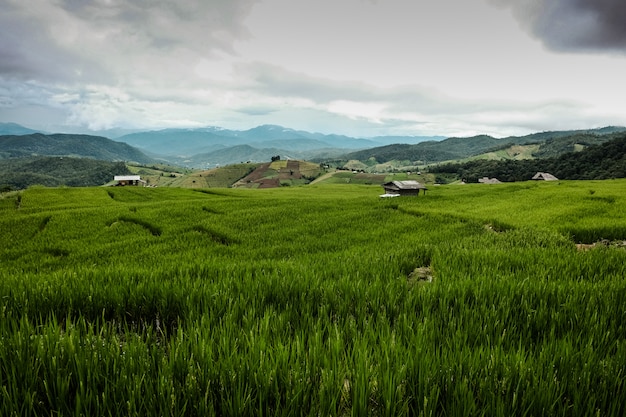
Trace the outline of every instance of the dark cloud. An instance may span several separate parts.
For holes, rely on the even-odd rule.
[[[144,55],[154,60],[172,56],[172,52],[188,51],[192,54],[206,56],[217,50],[233,53],[233,41],[249,36],[243,22],[256,0],[191,0],[187,1],[167,0],[71,0],[20,2],[9,0],[0,0],[0,76],[26,80],[69,83],[78,82],[88,82],[115,83],[118,72],[144,60]],[[160,67],[156,66],[151,70],[158,71]]]
[[[598,51],[613,51],[626,53],[626,2],[622,0],[492,0],[493,3],[511,7],[516,17],[527,30],[540,39],[548,48],[558,51],[583,51],[587,52]]]
[[[92,22],[96,25],[111,25],[121,33],[140,35],[152,40],[151,45],[156,47],[179,45],[188,45],[192,48],[202,43],[208,49],[214,48],[230,50],[234,39],[247,36],[247,31],[242,22],[252,6],[258,0],[213,0],[209,1],[197,0],[182,1],[170,0],[61,0],[59,3],[64,10],[80,19]]]

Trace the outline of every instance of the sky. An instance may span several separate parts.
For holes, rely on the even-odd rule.
[[[278,124],[289,128],[362,137],[385,135],[458,136],[485,134],[501,137],[550,130],[586,129],[611,125],[626,126],[626,4],[621,0],[107,0],[0,0],[0,122],[15,122],[31,128],[60,132],[87,132],[111,129],[152,129],[214,126],[242,130],[265,124]]]

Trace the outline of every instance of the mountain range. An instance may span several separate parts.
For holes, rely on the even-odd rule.
[[[231,130],[218,127],[210,127],[190,129],[168,129],[133,133],[114,138],[138,148],[150,156],[180,165],[198,168],[235,163],[245,161],[266,161],[276,154],[286,159],[315,159],[337,157],[351,151],[370,148],[392,143],[418,143],[423,141],[442,140],[443,136],[382,136],[371,138],[356,138],[343,135],[314,133],[272,125],[263,125],[247,130]]]
[[[55,134],[43,133],[12,123],[0,123],[0,190],[20,189],[35,184],[52,186],[67,185],[94,186],[109,182],[112,176],[130,173],[127,163],[159,171],[178,170],[182,167],[203,168],[219,165],[233,166],[240,162],[265,162],[276,159],[299,160],[307,159],[316,166],[334,167],[376,174],[380,172],[418,170],[427,165],[427,169],[443,178],[461,177],[470,180],[475,177],[493,175],[507,181],[524,179],[534,170],[550,168],[566,179],[610,178],[622,176],[623,157],[614,163],[603,158],[622,154],[626,131],[625,127],[606,127],[598,129],[544,132],[499,139],[485,135],[464,138],[416,137],[381,137],[365,139],[298,131],[277,126],[263,126],[245,131],[236,131],[212,127],[199,129],[173,129],[124,135],[114,140],[100,136],[59,133]],[[246,172],[256,164],[240,164]],[[199,184],[199,178],[204,178],[206,170],[192,182]],[[384,142],[401,142],[392,145]]]
[[[323,162],[328,160],[347,161],[352,160],[382,163],[390,161],[408,161],[416,166],[474,157],[481,154],[492,153],[515,146],[531,148],[533,158],[550,157],[608,141],[620,132],[626,131],[625,127],[606,127],[597,129],[541,132],[523,136],[512,136],[500,139],[485,135],[469,137],[409,136],[381,136],[370,138],[356,138],[342,135],[314,133],[272,125],[265,125],[246,130],[231,130],[218,127],[210,127],[187,129],[169,129],[131,133],[111,139],[98,136],[67,134],[46,134],[12,123],[0,123],[0,159],[41,155],[52,156],[75,156],[110,161],[130,161],[143,164],[164,163],[193,168],[206,168],[243,162],[265,162],[278,155],[283,159],[296,159]]]
[[[321,159],[338,157],[348,152],[397,143],[408,143],[413,144],[425,141],[434,141],[446,139],[442,136],[379,136],[371,138],[357,138],[343,135],[315,133],[287,128],[275,125],[264,125],[246,130],[231,130],[218,127],[211,127],[146,131],[107,137],[117,142],[123,142],[136,148],[149,157],[159,161],[194,168],[204,168],[247,161],[260,162],[270,160],[271,156],[279,155],[284,159]],[[0,135],[26,135],[35,133],[48,134],[21,126],[14,123],[0,123]]]

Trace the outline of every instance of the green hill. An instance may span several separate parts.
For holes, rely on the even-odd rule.
[[[240,188],[272,188],[284,186],[299,185],[304,185],[309,183],[321,175],[325,171],[317,164],[303,161],[293,160],[276,160],[272,162],[260,164],[254,170],[234,184],[233,187]]]
[[[236,182],[254,170],[260,164],[245,163],[243,164],[235,164],[222,167],[205,170],[193,170],[181,168],[167,167],[156,167],[134,166],[129,167],[133,173],[141,176],[149,185],[159,187],[196,188],[229,188]]]
[[[613,139],[603,143],[591,145],[581,150],[570,152],[553,157],[538,159],[514,160],[494,160],[478,159],[463,163],[451,163],[429,167],[430,172],[438,174],[452,174],[469,182],[474,182],[483,177],[497,178],[501,181],[522,181],[531,179],[536,172],[548,172],[560,179],[574,180],[579,179],[593,179],[626,178],[626,133],[608,135],[604,137]],[[584,136],[573,142],[566,138],[558,140],[564,143],[569,143],[570,149],[581,143]]]
[[[542,132],[518,137],[514,136],[499,139],[486,135],[480,135],[466,138],[454,137],[439,141],[428,141],[410,145],[404,144],[389,145],[345,154],[343,160],[357,160],[364,161],[373,159],[380,163],[386,163],[390,161],[409,161],[423,165],[446,161],[462,160],[488,154],[485,159],[499,159],[498,155],[493,153],[515,146],[539,146],[538,150],[532,154],[532,158],[542,158],[556,156],[592,145],[609,141],[617,137],[626,130],[626,128],[618,127],[608,127],[604,128],[579,131],[568,131]],[[502,155],[502,159],[510,159],[506,155]]]
[[[60,156],[83,157],[106,161],[130,161],[140,163],[149,163],[155,161],[137,149],[125,143],[114,141],[104,137],[98,136],[67,134],[53,134],[47,135],[39,133],[24,135],[8,135],[0,136],[0,159],[9,158],[18,158],[36,156]]]
[[[42,185],[51,187],[62,186],[99,186],[111,181],[115,175],[122,175],[131,173],[123,162],[100,161],[84,158],[58,157],[31,157],[25,158],[0,159],[0,189],[4,191],[14,189],[23,189],[33,185]]]

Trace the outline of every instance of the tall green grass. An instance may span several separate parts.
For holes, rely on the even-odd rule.
[[[0,198],[0,415],[428,415],[623,415],[626,410],[625,390],[626,250],[614,243],[580,253],[573,244],[600,239],[624,240],[624,181],[437,186],[424,197],[382,200],[380,187],[333,185],[261,190],[108,189],[32,189]],[[413,275],[416,269],[429,272],[433,282]],[[580,230],[593,231],[582,239]]]

